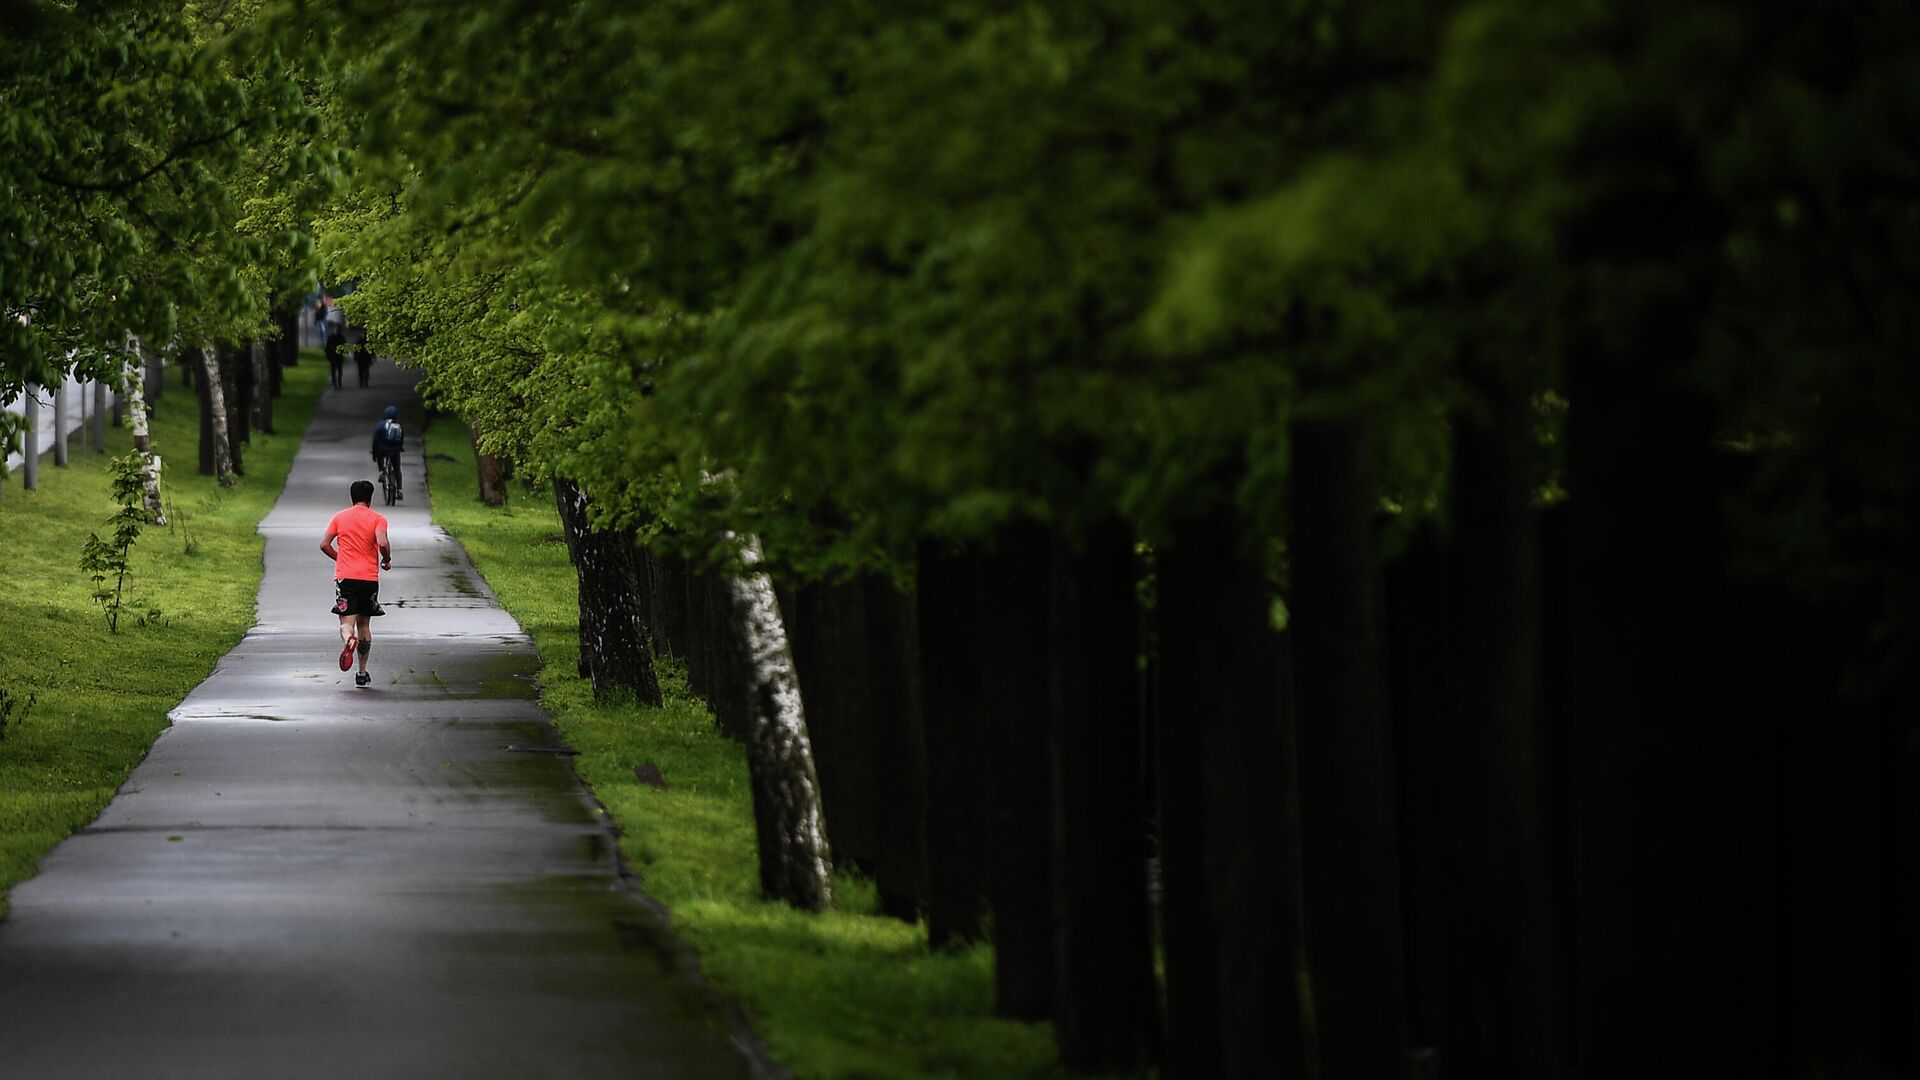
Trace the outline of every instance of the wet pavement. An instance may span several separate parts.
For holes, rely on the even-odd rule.
[[[52,851],[38,876],[15,887],[0,933],[0,1077],[747,1077],[769,1070],[733,1014],[697,981],[686,950],[650,903],[619,876],[609,832],[535,698],[533,649],[451,539],[430,524],[411,375],[381,362],[372,388],[332,391],[323,399],[277,505],[260,527],[267,540],[258,624],[172,715],[174,722],[99,819]],[[331,569],[317,542],[354,478],[372,478],[368,450],[374,422],[387,403],[403,405],[406,500],[387,508],[395,561],[380,590],[388,615],[374,620],[371,689],[337,669]]]

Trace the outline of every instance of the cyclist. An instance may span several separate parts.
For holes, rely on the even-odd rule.
[[[378,582],[380,571],[391,568],[391,550],[385,517],[372,509],[373,483],[362,478],[350,485],[351,506],[332,516],[319,547],[336,564],[336,599],[331,609],[338,618],[343,646],[337,661],[341,671],[349,670],[357,653],[359,669],[354,682],[364,688],[372,681],[366,669],[371,647],[370,618],[383,613],[378,606]]]
[[[389,476],[394,487],[396,500],[402,498],[399,458],[404,449],[404,433],[397,419],[397,406],[388,406],[380,423],[375,426],[372,442],[372,456],[376,465],[384,475]]]

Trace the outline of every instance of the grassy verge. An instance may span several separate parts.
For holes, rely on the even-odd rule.
[[[929,952],[924,929],[876,915],[872,885],[853,876],[841,876],[839,910],[815,917],[758,898],[750,799],[743,749],[716,733],[709,712],[689,694],[679,673],[662,670],[666,706],[597,705],[579,674],[576,585],[550,497],[516,488],[509,508],[489,509],[479,502],[471,447],[459,425],[444,421],[429,431],[429,470],[435,519],[462,543],[505,606],[531,635],[541,656],[542,699],[571,745],[580,751],[576,766],[622,827],[621,849],[649,893],[672,909],[676,928],[697,950],[710,980],[737,995],[777,1060],[801,1077],[1027,1077],[1056,1075],[1056,1054],[1048,1027],[993,1019],[991,954],[984,946],[960,953]],[[663,792],[636,781],[634,766],[656,762],[671,787]]]
[[[105,522],[113,511],[106,463],[132,448],[131,428],[108,429],[108,454],[95,454],[71,439],[69,468],[54,468],[50,454],[41,460],[38,491],[24,491],[17,470],[0,493],[0,551],[7,569],[5,633],[0,635],[0,687],[16,699],[37,698],[30,712],[0,738],[0,893],[32,874],[45,851],[98,814],[167,723],[165,714],[204,678],[253,622],[264,544],[254,527],[273,505],[328,374],[316,351],[311,360],[286,370],[282,397],[275,401],[276,436],[254,431],[242,454],[246,475],[229,491],[197,473],[197,404],[193,390],[182,387],[173,368],[154,411],[153,442],[165,462],[162,487],[171,520],[168,527],[147,529],[134,546],[119,633],[109,633],[103,610],[91,598],[93,584],[78,568],[79,551],[90,532],[107,533]]]

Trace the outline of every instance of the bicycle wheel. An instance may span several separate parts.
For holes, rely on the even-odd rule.
[[[397,486],[393,477],[389,471],[383,470],[380,476],[385,504],[390,506],[394,504],[396,500]]]

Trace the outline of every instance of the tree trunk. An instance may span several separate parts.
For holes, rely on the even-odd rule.
[[[1680,359],[1691,355],[1702,294],[1651,298],[1578,344],[1570,365],[1569,485],[1573,518],[1571,711],[1577,745],[1579,834],[1578,1074],[1599,1079],[1644,1075],[1655,1054],[1667,1075],[1766,1075],[1787,1053],[1782,1030],[1767,1021],[1779,999],[1779,965],[1758,943],[1774,932],[1776,915],[1775,737],[1753,695],[1764,668],[1750,638],[1758,630],[1727,578],[1728,533],[1719,516],[1729,462],[1715,453],[1716,426],[1711,405],[1685,383]]]
[[[687,571],[682,580],[686,622],[683,645],[690,689],[713,706],[715,701],[714,686],[718,660],[715,644],[717,638],[711,601],[713,591],[710,575],[696,568],[696,563],[689,558],[685,563]],[[717,706],[715,711],[716,725],[725,729]]]
[[[251,359],[245,346],[230,345],[221,347],[220,354],[221,372],[228,410],[229,440],[236,475],[244,476],[243,447],[250,444],[253,384]]]
[[[477,424],[469,424],[469,433],[474,447],[480,498],[484,505],[491,507],[500,507],[506,504],[507,499],[502,462],[496,456],[482,453],[479,448],[480,433]]]
[[[1126,526],[1111,522],[1095,527],[1078,550],[1057,542],[1052,561],[1049,704],[1054,776],[1053,835],[1055,845],[1056,983],[1055,1021],[1063,1065],[1079,1071],[1139,1071],[1153,1059],[1159,1033],[1151,959],[1151,930],[1146,885],[1134,568],[1131,536]]]
[[[297,308],[283,313],[285,321],[281,323],[282,333],[280,338],[281,348],[280,362],[283,367],[296,367],[299,361],[300,322],[307,316],[304,310]]]
[[[579,638],[579,665],[582,676],[590,678],[596,699],[605,699],[617,691],[630,693],[639,701],[657,706],[663,702],[648,647],[642,600],[638,590],[637,546],[632,531],[594,529],[588,521],[588,498],[572,480],[554,478],[556,503],[578,582]]]
[[[1445,554],[1436,523],[1424,522],[1414,528],[1403,549],[1382,567],[1391,742],[1395,749],[1395,800],[1401,857],[1402,907],[1406,927],[1407,1033],[1412,1072],[1417,1078],[1446,1074],[1451,1066],[1450,1050],[1442,1048],[1447,1007],[1445,973],[1448,961],[1445,907],[1458,883],[1448,877],[1446,844],[1460,839],[1443,833],[1448,703],[1450,699],[1448,578]]]
[[[875,575],[864,589],[871,643],[879,762],[875,784],[878,819],[875,877],[880,913],[912,922],[928,908],[927,830],[928,826],[926,742],[918,680],[917,615],[913,592],[900,589],[890,578]]]
[[[277,332],[270,346],[271,395],[277,398],[282,392],[284,381],[283,369],[298,364],[299,314],[297,310],[282,309],[272,315]]]
[[[266,340],[255,340],[249,348],[250,369],[252,376],[253,423],[262,432],[269,435],[274,433],[273,398],[275,391],[269,344]]]
[[[985,875],[978,807],[982,768],[976,758],[979,721],[978,684],[985,657],[979,654],[978,559],[969,551],[954,551],[933,540],[922,541],[918,558],[917,620],[927,772],[929,904],[928,921],[930,943],[935,949],[981,940],[985,935]]]
[[[853,865],[870,872],[877,854],[875,786],[873,779],[879,767],[872,699],[874,685],[862,580],[810,582],[791,591],[779,590],[804,707],[832,850],[841,866]]]
[[[91,449],[98,454],[104,454],[106,450],[107,387],[104,382],[96,379],[92,384],[93,394],[93,403],[90,427]]]
[[[670,655],[687,661],[689,634],[688,565],[684,557],[669,551],[653,551],[647,555],[648,568],[654,583],[652,593],[656,606],[653,620],[655,656]]]
[[[23,459],[22,490],[29,491],[37,490],[39,446],[40,408],[38,395],[42,387],[30,384],[26,388],[24,406]]]
[[[803,910],[818,911],[831,907],[833,900],[833,867],[807,729],[789,646],[769,577],[758,567],[762,560],[758,541],[749,537],[740,553],[745,569],[726,578],[726,594],[732,618],[730,630],[747,662],[747,694],[750,724],[746,743],[757,833],[760,878],[763,895]]]
[[[1307,952],[1321,1075],[1356,1080],[1399,1080],[1406,1075],[1406,989],[1398,843],[1389,723],[1380,573],[1372,538],[1374,494],[1365,469],[1366,436],[1357,419],[1299,423],[1294,426],[1291,632],[1294,648]]]
[[[1835,727],[1833,715],[1795,716],[1784,731],[1768,720],[1765,605],[1731,575],[1734,530],[1721,514],[1745,456],[1720,452],[1721,417],[1695,376],[1709,308],[1724,285],[1725,204],[1704,178],[1712,169],[1694,135],[1659,107],[1623,116],[1602,135],[1606,164],[1588,179],[1589,199],[1559,240],[1580,287],[1568,294],[1568,483],[1572,528],[1568,696],[1577,760],[1579,949],[1575,970],[1577,1075],[1595,1080],[1657,1074],[1672,1076],[1780,1076],[1790,1052],[1785,1025],[1776,1022],[1786,976],[1772,947],[1781,905],[1780,754],[1799,756]],[[1843,917],[1872,921],[1864,897]],[[1874,1075],[1863,1056],[1855,1075]]]
[[[68,442],[68,399],[67,380],[63,377],[60,383],[54,388],[53,399],[54,420],[51,435],[53,441],[54,463],[57,467],[67,467],[69,463]]]
[[[213,345],[200,348],[201,359],[199,385],[201,408],[201,475],[215,475],[222,487],[231,487],[234,483],[234,469],[227,423],[229,414],[225,400],[217,352]]]
[[[1440,818],[1448,960],[1445,972],[1443,1058],[1447,1073],[1506,1080],[1553,1076],[1560,1071],[1558,977],[1554,946],[1542,747],[1542,632],[1540,532],[1533,500],[1535,463],[1534,416],[1527,388],[1509,373],[1479,372],[1489,409],[1485,423],[1465,416],[1454,427],[1451,580],[1448,587],[1451,700],[1444,739],[1436,749],[1445,788]]]
[[[214,413],[209,381],[202,376],[188,385],[195,387],[198,418],[197,432],[198,472],[202,475],[215,475],[215,462]],[[183,356],[182,367],[200,369],[204,360],[204,350],[197,359],[189,360]]]
[[[983,641],[992,642],[992,658],[977,668],[982,702],[982,734],[993,764],[982,772],[989,794],[984,823],[988,842],[988,880],[993,923],[996,1014],[1031,1021],[1052,1017],[1055,997],[1054,854],[1052,839],[1053,775],[1048,724],[1047,624],[1052,552],[1048,533],[1036,523],[1020,522],[1002,527],[992,548],[984,553],[978,578]]]
[[[1287,644],[1272,622],[1271,590],[1248,531],[1228,505],[1177,524],[1169,545],[1156,551],[1159,660],[1158,734],[1163,916],[1168,1030],[1165,1075],[1168,1079],[1310,1076],[1300,977],[1303,967],[1294,752]]]
[[[126,398],[131,419],[136,452],[141,456],[144,481],[144,504],[153,518],[153,524],[164,527],[167,523],[159,487],[160,459],[152,453],[147,409],[144,394],[144,381],[142,365],[138,362],[139,347],[136,342],[125,365]]]
[[[697,665],[689,658],[690,681],[696,668],[700,673],[695,689],[707,700],[715,716],[717,730],[736,741],[747,742],[753,734],[755,704],[750,698],[754,676],[741,636],[737,631],[730,579],[722,574],[706,570],[691,577],[691,602],[697,605],[695,624]]]
[[[160,402],[164,389],[164,355],[162,349],[148,348],[143,350],[145,365],[145,380],[144,385],[145,399],[149,408]]]

